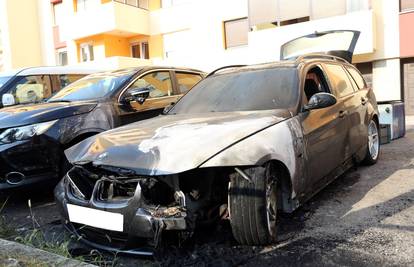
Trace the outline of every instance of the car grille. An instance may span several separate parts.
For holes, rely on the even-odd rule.
[[[78,198],[84,200],[90,200],[95,187],[97,186],[97,193],[96,200],[107,201],[121,201],[131,199],[134,195],[139,181],[146,178],[140,177],[127,178],[123,177],[117,178],[113,176],[107,175],[98,176],[82,167],[76,166],[68,172],[67,177],[71,193]]]

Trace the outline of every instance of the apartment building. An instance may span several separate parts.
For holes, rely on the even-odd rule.
[[[400,2],[400,13],[399,17],[400,27],[400,46],[401,68],[401,86],[402,90],[403,98],[405,102],[405,109],[407,114],[414,114],[414,26],[414,0],[406,0]]]
[[[7,12],[6,16],[0,14],[0,22],[6,30],[2,32],[5,53],[4,64],[6,68],[27,65],[84,64],[104,66],[116,68],[149,64],[161,64],[193,67],[208,71],[224,65],[235,64],[249,64],[279,60],[280,45],[289,40],[312,32],[339,29],[348,29],[361,31],[361,35],[355,51],[354,62],[364,75],[376,92],[378,100],[397,100],[404,99],[413,105],[414,114],[414,93],[409,94],[414,88],[414,49],[412,43],[414,15],[410,11],[414,4],[413,0],[210,0],[24,0],[30,3],[30,8],[18,9],[20,1],[10,0],[0,0],[0,12]]]

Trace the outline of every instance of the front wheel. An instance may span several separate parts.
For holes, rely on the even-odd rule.
[[[378,125],[375,120],[371,120],[368,126],[368,136],[367,141],[368,145],[366,155],[363,162],[368,165],[372,165],[376,163],[378,159],[380,151],[380,138],[379,134]]]
[[[277,181],[270,164],[265,167],[254,167],[245,169],[240,172],[236,172],[232,175],[230,180],[229,201],[230,221],[234,238],[241,244],[248,245],[266,245],[276,241],[277,199]]]

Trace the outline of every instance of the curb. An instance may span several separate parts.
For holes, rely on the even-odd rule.
[[[75,267],[79,266],[86,267],[96,267],[96,265],[85,263],[74,259],[70,259],[59,255],[28,246],[16,242],[0,239],[0,258],[2,257],[7,259],[6,261],[0,259],[0,266],[21,266],[19,263],[20,259],[14,259],[17,257],[21,257],[25,261],[33,261],[41,266],[62,266]]]

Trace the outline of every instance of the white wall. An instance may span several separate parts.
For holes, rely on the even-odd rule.
[[[372,87],[376,95],[377,101],[402,100],[401,92],[400,65],[400,61],[397,57],[397,59],[392,59],[376,61],[373,62],[373,82]]]
[[[40,33],[41,45],[42,52],[44,65],[48,65],[51,66],[56,65],[56,60],[54,44],[53,33],[53,27],[52,29],[53,21],[53,15],[51,6],[50,1],[38,0],[39,20]]]
[[[171,33],[183,31],[187,32],[188,43],[180,46],[182,51],[174,50],[177,56],[153,63],[158,64],[175,65],[199,68],[208,71],[224,65],[239,63],[247,63],[246,58],[248,54],[247,47],[238,47],[225,50],[224,41],[223,22],[229,20],[241,18],[248,16],[247,5],[247,0],[229,0],[223,1],[217,0],[207,1],[195,0],[179,5],[161,9],[151,12],[150,17],[150,30],[152,34],[163,34],[167,43]]]

